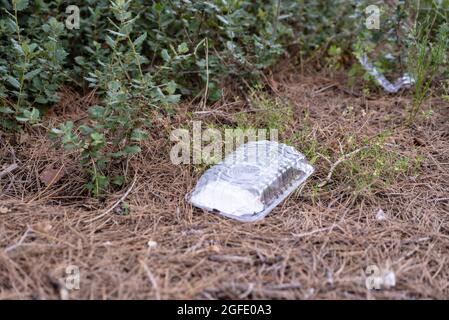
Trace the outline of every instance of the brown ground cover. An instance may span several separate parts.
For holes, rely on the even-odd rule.
[[[82,188],[86,178],[81,174],[76,155],[55,150],[40,128],[30,129],[13,143],[5,137],[1,137],[0,172],[13,162],[17,162],[19,168],[0,177],[0,299],[22,298],[27,299],[169,299],[237,299],[284,298],[288,299],[443,298],[449,298],[449,107],[439,98],[429,99],[433,114],[421,115],[411,127],[404,124],[405,108],[411,103],[408,94],[389,95],[379,92],[365,96],[357,88],[348,90],[344,79],[318,74],[305,76],[286,71],[266,80],[271,85],[269,102],[256,95],[253,100],[227,98],[199,113],[196,102],[175,107],[175,114],[156,114],[150,139],[142,145],[143,153],[110,169],[127,171],[130,178],[125,187],[98,200],[87,197]],[[185,200],[185,195],[192,189],[205,166],[173,165],[169,158],[171,129],[190,124],[192,120],[202,120],[205,126],[237,126],[244,122],[258,127],[273,122],[280,127],[281,139],[304,152],[317,168],[312,178],[264,219],[254,223],[241,223],[193,208]],[[82,121],[87,106],[93,103],[94,95],[81,96],[68,90],[63,93],[62,106],[47,116],[46,123],[50,125],[63,119]],[[367,290],[365,269],[372,264],[395,275],[396,286],[379,290]],[[81,274],[80,290],[67,291],[64,286],[65,269],[70,265],[78,265]],[[129,206],[129,214],[125,215],[120,200],[124,197]],[[384,219],[380,219],[379,210],[384,211]]]

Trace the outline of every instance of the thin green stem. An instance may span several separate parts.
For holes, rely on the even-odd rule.
[[[136,59],[136,63],[138,67],[142,83],[144,80],[144,76],[141,68],[141,64],[140,61],[139,56],[135,48],[134,44],[129,35],[129,32],[127,36],[127,37],[134,55],[135,59]]]
[[[24,77],[25,72],[22,68],[21,70],[20,83],[19,89],[19,93],[16,106],[15,108],[17,113],[18,109],[19,110],[21,103],[21,98],[23,93]],[[14,9],[14,15],[16,27],[16,31],[19,44],[22,45],[20,30],[18,19],[17,6],[15,1],[13,1]],[[25,57],[25,66],[28,63],[27,56],[26,52],[24,53]]]

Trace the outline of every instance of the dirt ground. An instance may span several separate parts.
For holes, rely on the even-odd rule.
[[[288,100],[291,112],[287,119],[276,119],[282,127],[281,137],[312,158],[316,171],[311,179],[260,222],[241,223],[193,208],[184,200],[205,167],[189,165],[173,165],[169,158],[169,131],[193,120],[231,126],[241,121],[241,115],[257,124],[266,120],[251,102],[228,98],[198,113],[198,102],[176,107],[175,113],[156,116],[150,139],[142,146],[143,152],[119,167],[132,177],[123,188],[97,201],[83,194],[84,178],[79,172],[76,155],[55,150],[40,128],[31,128],[19,137],[14,148],[2,137],[0,169],[16,160],[20,168],[0,178],[0,299],[317,299],[394,299],[449,298],[449,109],[447,103],[436,97],[430,99],[424,110],[431,106],[433,111],[420,116],[411,127],[404,125],[405,109],[411,101],[406,91],[393,96],[376,91],[365,97],[358,86],[349,90],[344,79],[318,74],[303,76],[290,70],[283,76],[267,77],[271,93],[281,104]],[[80,96],[68,90],[59,109],[46,120],[49,126],[62,119],[82,119],[88,105],[94,103],[93,95]],[[376,266],[382,274],[395,279],[394,286],[368,291],[366,268]],[[80,290],[67,290],[64,284],[67,266],[76,265],[80,272]],[[47,187],[42,181],[42,172],[50,167],[63,173]],[[376,137],[385,132],[390,133],[376,153],[364,153],[377,143]],[[124,215],[120,205],[109,211],[124,196],[130,207],[129,214]],[[334,164],[345,155],[361,148],[365,148],[344,159],[333,171],[330,179],[326,178]],[[390,156],[409,160],[398,169]],[[275,114],[283,115],[284,111],[275,110]]]

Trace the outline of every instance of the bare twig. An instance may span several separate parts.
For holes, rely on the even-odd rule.
[[[322,228],[321,228],[306,232],[297,234],[293,233],[292,234],[293,237],[298,238],[306,237],[314,234],[330,230],[336,226],[334,225],[331,226]]]
[[[21,243],[23,243],[30,232],[34,230],[28,226],[26,230],[22,236],[16,244],[10,246],[5,249],[5,253],[9,253],[8,252],[13,250],[17,248],[23,244]]]
[[[312,95],[314,96],[325,91],[337,86],[338,84],[339,83],[335,83],[328,85],[321,88],[313,92]]]
[[[129,194],[133,188],[135,184],[137,179],[137,175],[136,175],[130,187],[129,188],[120,199],[116,202],[107,210],[103,213],[87,221],[88,222],[92,222],[97,220],[107,215],[108,214],[117,207],[120,203],[124,201]]]
[[[209,260],[219,262],[230,262],[237,263],[239,262],[243,263],[252,264],[253,262],[254,261],[250,258],[241,256],[225,255],[211,255],[210,257],[209,255]]]
[[[144,261],[140,260],[140,263],[143,268],[145,271],[155,291],[156,297],[157,300],[161,300],[161,298],[159,288],[156,280],[153,274],[150,270],[147,265]]]
[[[16,163],[14,163],[10,165],[5,169],[0,172],[0,178],[1,178],[6,175],[13,172],[15,170],[19,167]]]
[[[248,285],[248,289],[243,293],[239,296],[239,299],[243,299],[247,297],[251,294],[254,289],[255,286],[254,283],[249,283]]]
[[[323,187],[331,181],[333,173],[338,165],[347,160],[351,157],[363,150],[367,149],[370,146],[364,146],[349,153],[344,155],[337,160],[331,167],[329,172],[325,180],[318,185],[319,187]]]

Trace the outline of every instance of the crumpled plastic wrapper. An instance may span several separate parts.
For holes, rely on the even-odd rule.
[[[374,77],[378,84],[383,87],[384,90],[390,93],[396,93],[403,88],[408,88],[415,83],[414,78],[410,75],[406,73],[401,77],[397,79],[394,83],[392,83],[386,79],[384,75],[375,67],[369,62],[368,57],[363,53],[359,58],[359,62],[370,75]]]
[[[229,155],[220,163],[207,170],[199,180],[195,188],[188,199],[195,206],[210,211],[241,221],[255,221],[263,218],[296,189],[313,173],[314,169],[307,161],[302,153],[287,145],[271,141],[265,140],[261,141],[253,141],[242,145],[234,152]]]

